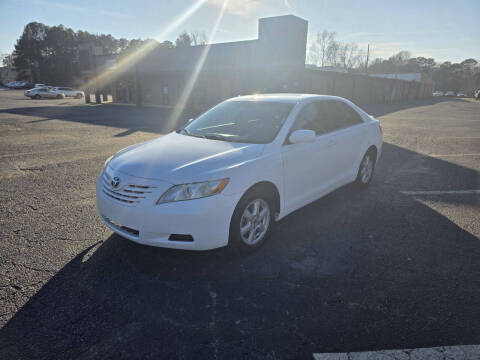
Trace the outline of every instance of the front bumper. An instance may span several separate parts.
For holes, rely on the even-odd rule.
[[[221,194],[199,199],[154,205],[164,189],[154,194],[137,205],[133,206],[125,205],[106,195],[103,190],[102,175],[97,180],[97,205],[102,221],[112,230],[121,236],[140,244],[161,247],[194,250],[208,250],[228,245],[230,221],[237,203],[241,195],[228,196]],[[171,234],[190,235],[194,241],[183,241],[171,240]]]

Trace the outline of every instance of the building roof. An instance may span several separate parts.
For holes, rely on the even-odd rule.
[[[264,68],[269,69],[273,67],[282,68],[305,68],[306,43],[308,28],[308,21],[292,15],[279,16],[259,19],[258,32],[258,39],[214,44],[171,48],[156,48],[136,63],[135,71],[144,73],[163,72],[181,72],[194,70],[199,67],[208,71],[252,69]],[[133,66],[125,70],[132,71]]]

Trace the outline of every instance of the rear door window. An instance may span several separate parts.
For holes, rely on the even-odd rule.
[[[332,100],[320,100],[322,101],[313,102],[306,105],[297,116],[295,123],[292,127],[291,132],[301,129],[313,130],[318,135],[325,134],[362,123],[363,121],[359,114],[347,104],[340,101]]]
[[[343,102],[339,101],[332,101],[332,105],[334,109],[335,117],[335,122],[338,129],[340,129],[353,126],[364,122],[363,121],[359,114],[352,108],[347,104]]]

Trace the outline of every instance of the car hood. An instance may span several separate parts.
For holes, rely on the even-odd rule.
[[[259,156],[263,152],[264,144],[248,144],[206,139],[184,135],[174,132],[153,140],[124,149],[114,156],[108,165],[113,170],[137,177],[168,181],[175,184],[214,179],[222,172],[232,167],[238,166]]]

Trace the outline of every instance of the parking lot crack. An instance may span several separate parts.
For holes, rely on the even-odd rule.
[[[25,168],[19,168],[19,170],[24,171],[42,171],[45,169],[38,167],[27,167]]]

